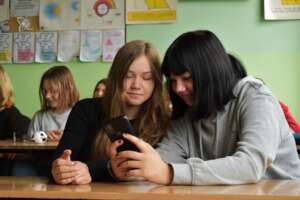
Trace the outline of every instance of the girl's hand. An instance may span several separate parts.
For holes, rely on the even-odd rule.
[[[71,154],[71,150],[64,150],[63,154],[52,163],[52,168],[51,172],[54,179],[57,184],[63,184],[63,185],[71,183],[75,178],[77,175],[77,171],[74,166],[74,162],[70,160],[72,159],[70,158]]]
[[[117,148],[123,144],[123,140],[117,140],[111,144],[110,147],[109,155],[111,159],[111,167],[113,178],[117,179],[118,180],[125,180],[127,179],[126,172],[127,174],[127,169],[121,168],[120,165],[127,159],[122,159],[117,158]]]
[[[127,176],[142,177],[149,181],[159,184],[170,184],[173,178],[172,167],[168,164],[161,160],[160,156],[151,145],[136,137],[132,135],[128,134],[123,134],[123,137],[127,139],[135,145],[141,152],[129,151],[124,151],[119,153],[116,157],[116,159],[122,159],[127,161],[121,163],[119,167],[120,168],[127,171],[126,177]]]
[[[74,166],[77,172],[75,173],[77,174],[74,178],[72,182],[72,184],[76,184],[79,185],[91,183],[91,179],[92,180],[90,175],[89,170],[86,164],[82,162],[78,161],[75,161],[74,164]]]
[[[54,141],[59,141],[61,138],[63,134],[63,130],[54,130],[50,131],[47,133],[48,137],[49,140]]]

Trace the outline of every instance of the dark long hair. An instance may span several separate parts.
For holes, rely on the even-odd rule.
[[[245,69],[238,59],[231,55],[227,54],[222,44],[215,34],[206,30],[198,30],[200,31],[187,32],[178,37],[170,46],[167,51],[162,64],[162,68],[163,72],[167,78],[167,83],[173,107],[172,117],[177,118],[183,115],[186,111],[188,107],[180,97],[175,94],[171,87],[170,81],[169,79],[171,74],[177,75],[181,75],[186,72],[191,73],[193,84],[193,104],[191,109],[191,113],[194,119],[201,119],[206,118],[215,113],[224,109],[224,106],[234,97],[232,91],[233,88],[238,81],[248,75]]]

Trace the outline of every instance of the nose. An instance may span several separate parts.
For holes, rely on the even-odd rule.
[[[51,93],[50,92],[46,92],[45,94],[45,98],[48,99],[51,97]]]
[[[141,81],[139,77],[135,77],[137,78],[134,78],[132,83],[131,86],[133,88],[140,88]]]
[[[182,81],[176,81],[174,84],[173,88],[176,93],[180,93],[185,91],[186,89],[186,88]]]

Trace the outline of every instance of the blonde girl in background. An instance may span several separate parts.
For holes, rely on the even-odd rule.
[[[41,79],[39,89],[39,93],[41,105],[41,110],[35,113],[30,124],[28,132],[30,139],[36,131],[44,131],[48,136],[49,140],[59,141],[63,134],[63,131],[68,117],[72,107],[79,99],[79,93],[76,86],[72,75],[70,71],[67,67],[63,66],[56,66],[47,70],[43,75]]]
[[[13,139],[13,137],[21,137],[26,134],[30,120],[28,117],[20,113],[18,109],[15,107],[13,99],[13,87],[11,83],[10,79],[4,68],[0,64],[0,139]],[[0,175],[6,175],[6,176],[11,174],[12,165],[13,165],[16,154],[6,153],[8,154],[1,154],[0,161],[1,161],[0,170]]]

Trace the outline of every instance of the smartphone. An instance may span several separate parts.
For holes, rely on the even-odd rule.
[[[130,122],[126,116],[121,116],[111,119],[105,123],[104,128],[103,126],[104,131],[108,136],[110,138],[111,142],[114,142],[116,140],[121,139],[125,142],[116,150],[119,152],[127,150],[138,151],[139,151],[137,147],[129,141],[127,139],[123,138],[122,134],[125,133],[131,134],[137,137],[138,137],[138,134],[135,132],[133,127]]]

